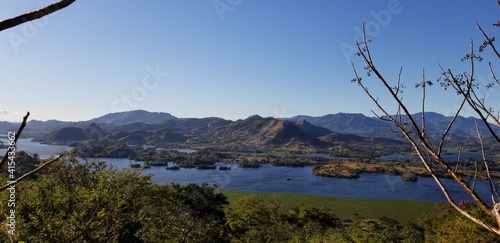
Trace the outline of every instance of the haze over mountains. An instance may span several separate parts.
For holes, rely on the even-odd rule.
[[[168,113],[135,110],[135,111],[112,113],[88,121],[74,122],[63,122],[55,120],[43,121],[29,121],[22,137],[37,137],[40,142],[60,144],[73,144],[85,141],[116,142],[128,144],[149,144],[153,145],[179,143],[191,145],[215,147],[222,146],[226,149],[236,149],[270,147],[310,150],[312,148],[324,148],[353,143],[369,145],[375,141],[380,145],[392,145],[399,144],[403,141],[391,123],[359,114],[340,113],[327,115],[319,117],[299,116],[283,119],[278,119],[270,117],[264,118],[256,115],[243,119],[232,121],[216,117],[202,118],[178,118]],[[477,134],[473,118],[459,117],[452,131],[450,139],[455,140],[469,140],[477,138]],[[436,113],[428,112],[426,116],[426,127],[429,134],[439,134],[445,130],[451,118]],[[4,132],[16,130],[19,124],[4,122],[0,122],[0,131]],[[487,134],[486,127],[479,122],[483,134]],[[416,114],[416,122],[420,123],[421,114]]]
[[[399,133],[391,122],[383,121],[377,118],[365,116],[362,114],[338,113],[336,114],[331,114],[319,117],[303,116],[295,116],[288,119],[294,121],[305,120],[315,125],[335,131],[363,136],[394,138],[394,133],[399,137]],[[477,121],[482,135],[489,136],[489,132],[481,120],[471,117],[466,118],[459,115],[452,127],[450,133],[453,139],[462,139],[477,138],[477,133],[475,125],[475,121]],[[447,127],[452,119],[452,117],[448,117],[434,112],[425,112],[426,129],[429,134],[440,135]],[[412,115],[416,123],[420,125],[422,122],[422,113],[420,112]],[[496,133],[500,132],[500,128],[493,126]],[[402,116],[402,121],[408,121],[407,116]]]

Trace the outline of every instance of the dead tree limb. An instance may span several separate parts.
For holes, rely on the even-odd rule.
[[[22,24],[31,21],[41,18],[48,15],[65,8],[75,2],[75,0],[63,0],[44,7],[37,10],[26,13],[13,18],[7,19],[0,22],[0,31],[2,31]]]
[[[59,154],[57,157],[47,162],[46,162],[39,166],[37,168],[30,171],[13,181],[11,181],[5,185],[0,187],[0,192],[5,190],[11,186],[16,184],[24,180],[33,174],[43,169],[49,165],[57,161],[64,156],[62,155],[64,154]]]
[[[14,144],[17,144],[17,141],[26,125],[28,117],[29,117],[30,113],[28,111],[27,114],[23,117],[23,121],[20,126],[18,130],[15,135]],[[7,148],[7,150],[4,156],[0,162],[0,167],[2,167],[5,163],[7,161],[8,157],[9,150]]]
[[[49,165],[59,160],[63,155],[61,154],[54,159],[47,162],[28,172],[17,179],[8,183],[5,185],[0,187],[0,192],[6,189],[10,186],[18,183],[18,182],[23,180],[27,178],[31,175],[39,171]],[[30,114],[28,111],[27,114],[23,117],[23,121],[15,135],[14,142],[14,144],[17,144],[17,142],[22,133],[22,132],[26,126],[27,120]],[[9,155],[8,157],[9,150],[7,149],[6,153],[0,162],[0,168],[5,164],[8,159]]]

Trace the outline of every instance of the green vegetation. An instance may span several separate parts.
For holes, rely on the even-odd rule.
[[[418,180],[418,176],[415,173],[411,172],[406,172],[401,176],[404,181],[414,181]]]
[[[361,159],[337,160],[332,160],[327,163],[315,164],[312,171],[313,174],[320,176],[347,178],[358,178],[361,173],[377,173],[393,175],[401,175],[403,180],[410,181],[416,181],[419,176],[430,176],[429,174],[421,164],[403,160],[399,161],[384,161],[372,159]],[[461,171],[457,172],[462,176],[469,177],[475,177],[479,179],[487,179],[488,177],[484,164],[470,161],[459,164]],[[451,177],[451,175],[435,164],[430,165],[436,175],[440,177]],[[499,179],[500,175],[498,172],[490,172],[491,177]],[[491,162],[491,166],[489,165],[490,171],[492,170],[491,168],[497,168],[498,162]]]
[[[339,219],[331,208],[323,207],[318,207],[305,204],[286,210],[280,197],[272,196],[266,198],[253,194],[241,197],[230,207],[226,209],[226,215],[231,242],[378,242],[494,242],[500,242],[497,236],[473,224],[462,216],[458,215],[452,208],[443,204],[434,210],[412,220],[401,223],[388,217],[372,218],[366,218],[355,214],[349,219]]]
[[[275,196],[279,196],[284,210],[288,210],[301,205],[307,205],[317,207],[325,207],[330,208],[335,215],[342,219],[348,219],[356,215],[366,218],[376,218],[387,217],[392,218],[400,222],[404,222],[408,220],[413,220],[424,213],[435,212],[435,202],[420,201],[400,200],[359,199],[342,198],[323,196],[299,194],[283,193],[249,192],[225,190],[217,190],[228,198],[230,205],[234,205],[240,198],[253,194],[268,199]]]
[[[222,242],[227,241],[225,234],[225,215],[223,209],[228,203],[223,195],[214,192],[214,188],[205,184],[200,186],[192,184],[185,186],[174,184],[157,185],[150,181],[150,177],[140,175],[138,171],[118,170],[100,162],[80,164],[73,160],[68,160],[53,166],[48,173],[35,180],[31,180],[19,185],[16,209],[17,214],[16,223],[16,238],[29,242],[161,242]],[[6,202],[8,194],[3,193],[2,201]],[[2,215],[2,221],[7,219]]]

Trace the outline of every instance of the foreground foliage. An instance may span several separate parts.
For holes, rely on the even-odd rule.
[[[204,184],[200,186],[192,184],[185,186],[175,184],[155,185],[148,176],[142,176],[139,171],[117,170],[100,161],[80,164],[73,160],[69,160],[56,165],[45,175],[36,180],[28,181],[21,186],[18,197],[18,205],[16,211],[19,212],[17,226],[18,230],[16,238],[30,242],[160,242],[164,241],[181,242],[224,242],[225,216],[222,208],[228,203],[224,195],[213,192],[215,188]]]
[[[327,208],[321,208],[304,205],[294,208],[286,213],[282,208],[280,200],[275,197],[268,199],[255,195],[244,196],[231,207],[227,209],[227,220],[230,228],[232,242],[375,242],[406,242],[410,243],[427,242],[500,242],[497,236],[471,223],[464,217],[455,212],[452,208],[444,204],[439,204],[434,212],[425,214],[415,220],[402,223],[386,217],[375,219],[367,219],[355,214],[349,219],[341,220]]]

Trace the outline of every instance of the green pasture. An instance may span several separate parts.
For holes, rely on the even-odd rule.
[[[253,194],[268,198],[274,195],[279,197],[285,210],[304,204],[319,207],[329,207],[340,219],[349,219],[355,217],[359,217],[377,219],[385,216],[396,220],[402,223],[409,220],[414,220],[419,216],[427,212],[437,211],[435,202],[404,200],[361,199],[343,198],[302,194],[280,193],[249,192],[225,190],[217,190],[226,196],[232,206],[237,200],[243,196]]]

